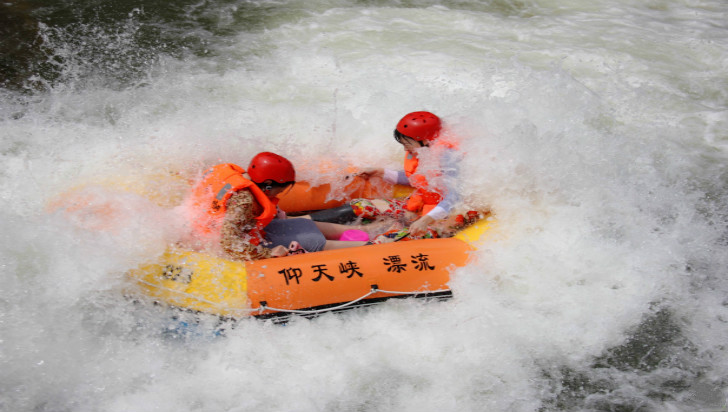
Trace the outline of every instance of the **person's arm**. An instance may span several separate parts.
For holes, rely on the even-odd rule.
[[[388,169],[384,169],[383,175],[383,179],[390,183],[403,185],[410,186],[409,181],[404,171],[399,171]]]
[[[461,200],[457,188],[457,182],[459,175],[459,169],[458,164],[462,157],[460,153],[454,150],[450,149],[442,153],[441,162],[441,183],[443,186],[443,198],[434,209],[427,214],[435,220],[441,220],[447,217],[451,211]]]
[[[460,200],[460,197],[456,188],[456,184],[459,171],[458,166],[459,154],[453,150],[448,150],[443,153],[441,161],[441,183],[443,187],[443,199],[429,212],[414,222],[410,226],[410,232],[414,235],[420,235],[424,234],[430,224],[448,217],[451,211]]]
[[[394,184],[397,184],[409,186],[410,184],[408,179],[404,171],[399,171],[391,169],[381,168],[368,168],[370,169],[365,169],[358,173],[358,176],[368,179],[372,177],[380,177],[387,182]]]
[[[435,221],[444,219],[448,217],[451,211],[460,200],[460,198],[456,191],[452,188],[448,188],[445,196],[431,211],[426,214],[429,216]]]
[[[268,258],[272,257],[271,250],[261,245],[255,245],[251,243],[252,236],[249,232],[256,227],[256,209],[260,208],[255,201],[251,192],[247,190],[241,190],[232,195],[227,203],[227,209],[221,231],[221,245],[223,249],[230,258],[237,260],[255,260]]]

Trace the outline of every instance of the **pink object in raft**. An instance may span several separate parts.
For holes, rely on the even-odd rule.
[[[369,241],[369,236],[367,232],[360,230],[354,229],[350,229],[343,232],[339,240],[346,241]]]

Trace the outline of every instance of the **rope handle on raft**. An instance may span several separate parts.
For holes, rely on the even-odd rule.
[[[265,301],[261,301],[259,309],[252,309],[251,312],[256,312],[261,313],[267,310],[283,313],[300,314],[313,314],[322,313],[339,310],[353,305],[376,293],[382,293],[396,295],[409,295],[432,294],[446,292],[450,289],[443,289],[431,291],[417,291],[413,292],[381,290],[376,285],[372,285],[370,291],[366,294],[358,298],[334,307],[330,307],[325,309],[296,310],[292,309],[283,309],[266,306]]]

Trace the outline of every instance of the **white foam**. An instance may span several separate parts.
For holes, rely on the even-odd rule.
[[[726,6],[719,2],[634,8],[616,0],[590,5],[534,2],[532,17],[434,7],[419,9],[387,7],[330,8],[324,1],[315,6],[323,10],[264,31],[241,35],[239,40],[217,50],[219,58],[164,62],[146,86],[125,90],[60,88],[23,107],[23,118],[3,120],[0,183],[2,214],[1,375],[5,405],[27,409],[122,410],[460,410],[533,411],[559,394],[545,375],[562,366],[589,373],[593,361],[611,347],[627,342],[628,333],[659,305],[669,309],[698,354],[685,374],[701,371],[713,394],[678,405],[716,406],[726,373],[726,292],[724,243],[726,110],[726,34],[715,18]],[[390,135],[396,121],[408,111],[434,110],[462,140],[461,190],[468,205],[490,205],[499,220],[497,233],[478,250],[479,262],[453,273],[454,300],[442,303],[392,302],[364,311],[293,322],[284,327],[246,320],[221,339],[170,340],[164,335],[165,313],[121,299],[125,270],[160,253],[174,239],[177,222],[171,212],[135,194],[90,187],[102,204],[120,206],[109,230],[88,230],[82,217],[47,212],[46,206],[56,195],[81,184],[121,176],[139,178],[176,171],[188,176],[219,160],[245,164],[255,152],[272,149],[299,164],[312,164],[311,158],[358,165],[400,166],[402,151]],[[628,370],[623,390],[643,402],[651,384]],[[312,169],[300,171],[305,179],[319,178]],[[687,12],[702,18],[682,19]]]

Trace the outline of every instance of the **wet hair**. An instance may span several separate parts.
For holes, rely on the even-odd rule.
[[[427,142],[419,141],[411,137],[407,136],[395,129],[393,133],[394,134],[394,138],[398,143],[403,144],[402,140],[406,138],[411,139],[419,144],[420,147],[428,146],[429,145],[425,143]]]

